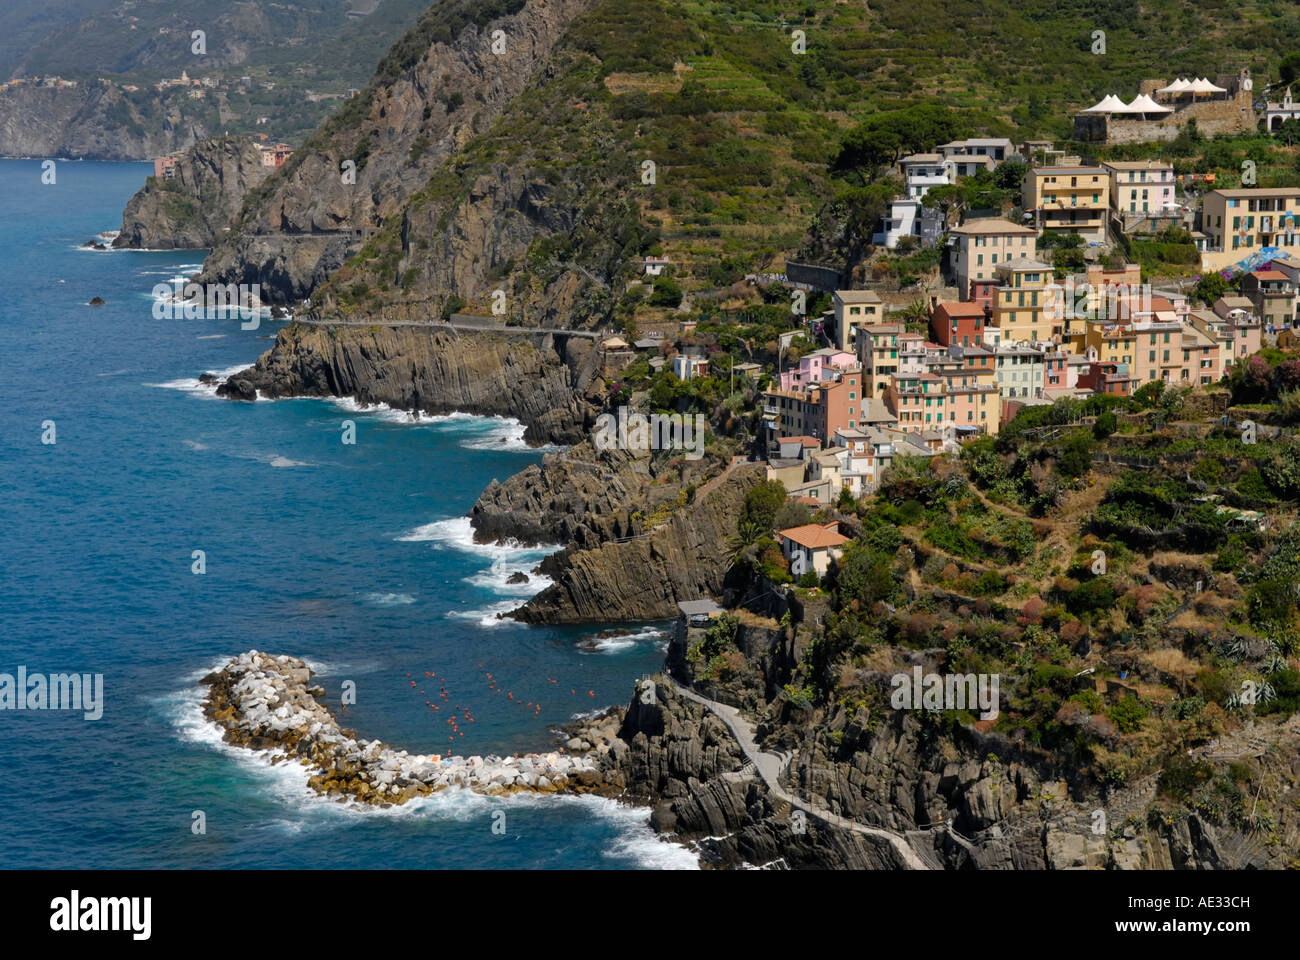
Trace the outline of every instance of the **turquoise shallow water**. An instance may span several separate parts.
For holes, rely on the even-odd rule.
[[[150,170],[145,164],[58,163],[56,184],[41,185],[39,161],[0,160],[0,671],[102,673],[105,715],[93,723],[71,713],[0,711],[0,867],[176,867],[609,868],[693,865],[693,856],[652,836],[643,811],[592,798],[484,798],[461,790],[389,811],[349,809],[314,797],[298,769],[268,767],[247,753],[222,746],[198,716],[195,680],[224,657],[252,648],[307,657],[333,697],[344,679],[357,683],[357,703],[346,719],[361,734],[417,751],[447,749],[447,729],[405,679],[430,670],[447,677],[452,700],[471,707],[477,720],[454,745],[462,753],[503,753],[551,747],[547,725],[629,698],[634,678],[661,665],[665,625],[645,625],[624,641],[585,645],[599,627],[537,628],[495,621],[492,615],[527,596],[504,583],[511,571],[531,569],[544,552],[472,546],[463,516],[486,484],[538,461],[513,422],[461,416],[421,421],[314,399],[230,404],[197,383],[199,373],[243,367],[269,346],[274,324],[246,332],[235,319],[155,320],[151,287],[197,268],[202,252],[87,252],[76,245],[120,223],[121,208]],[[487,689],[480,664],[523,700],[543,703],[540,717]],[[357,422],[357,444],[341,443],[342,420]],[[193,550],[206,552],[206,575],[191,573]],[[206,814],[207,835],[190,832],[195,809]],[[57,443],[40,443],[45,420],[56,422]],[[493,812],[506,811],[506,833],[492,833]]]

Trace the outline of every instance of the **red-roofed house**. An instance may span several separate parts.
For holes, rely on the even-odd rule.
[[[823,577],[829,569],[830,561],[841,558],[843,551],[843,545],[849,542],[849,538],[839,534],[837,522],[825,525],[809,524],[780,531],[778,537],[786,560],[790,563],[792,572],[797,576],[809,571],[813,571]]]
[[[983,338],[983,331],[992,314],[991,307],[985,304],[965,301],[938,302],[931,313],[930,324],[931,334],[939,345],[947,347],[955,343],[964,347],[981,345]]]

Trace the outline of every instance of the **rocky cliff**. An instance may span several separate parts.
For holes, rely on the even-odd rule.
[[[546,572],[556,581],[511,615],[526,622],[560,623],[666,619],[677,615],[676,602],[720,594],[733,555],[729,543],[740,515],[745,491],[762,478],[761,465],[743,464],[699,491],[694,503],[681,506],[665,522],[627,542],[608,542],[592,549],[571,551],[559,556]]]
[[[672,509],[672,503],[691,485],[701,485],[725,468],[725,458],[709,452],[699,460],[689,460],[679,455],[615,450],[598,452],[588,440],[559,454],[546,454],[541,464],[533,465],[503,481],[494,480],[482,493],[469,515],[477,538],[484,542],[511,540],[523,543],[565,543],[580,549],[595,547],[604,542],[632,537],[644,533],[657,511]]]
[[[60,157],[113,161],[145,160],[190,146],[210,133],[201,116],[188,114],[151,96],[135,102],[117,85],[84,82],[75,87],[49,87],[26,83],[11,86],[0,92],[0,156]]]
[[[419,25],[387,57],[364,94],[347,104],[291,159],[272,187],[256,195],[233,233],[212,252],[202,278],[231,282],[261,281],[270,298],[283,303],[308,296],[391,217],[400,218],[410,196],[425,185],[441,164],[478,132],[491,127],[507,105],[533,81],[571,20],[588,5],[589,0],[499,0],[486,4],[457,0],[432,6]],[[504,35],[504,53],[493,52],[493,32]]]
[[[400,410],[442,415],[456,411],[516,418],[526,425],[525,439],[534,443],[578,443],[587,437],[595,415],[594,400],[604,382],[597,375],[593,342],[584,338],[545,335],[519,336],[502,333],[462,333],[435,326],[330,325],[296,322],[280,330],[273,348],[259,358],[256,365],[229,378],[219,389],[220,395],[248,401],[256,397],[321,396],[351,397],[363,404],[383,403]]]
[[[1065,758],[1022,748],[1005,737],[918,712],[844,704],[816,707],[788,693],[799,660],[806,655],[813,631],[798,622],[759,624],[743,619],[733,642],[739,655],[719,670],[689,653],[700,639],[679,631],[669,648],[669,667],[707,697],[738,706],[755,722],[760,750],[793,754],[781,786],[790,794],[855,823],[892,832],[933,869],[1282,869],[1294,864],[1300,819],[1293,803],[1269,803],[1267,816],[1225,796],[1221,806],[1188,808],[1169,796],[1154,773],[1128,784],[1096,783]],[[860,869],[898,868],[897,849],[813,815],[801,816],[767,788],[725,724],[710,709],[688,699],[666,678],[656,679],[652,696],[639,684],[617,733],[620,748],[604,758],[622,772],[627,797],[654,806],[651,826],[674,839],[694,843],[706,863],[721,867],[781,863],[789,867]],[[1283,798],[1300,772],[1300,719],[1262,722],[1196,759],[1219,771],[1250,767],[1261,797]]]
[[[202,141],[185,152],[176,165],[173,178],[162,180],[151,176],[125,207],[121,231],[112,246],[120,248],[151,249],[190,249],[210,247],[231,223],[248,192],[268,177],[275,168],[263,165],[257,143],[250,137],[219,137]]]

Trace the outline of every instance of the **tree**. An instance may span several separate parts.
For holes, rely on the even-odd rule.
[[[863,610],[878,601],[889,599],[898,588],[898,580],[893,571],[892,557],[866,547],[854,545],[849,548],[839,564],[836,579],[841,609],[849,606],[855,599]]]
[[[1300,119],[1290,117],[1283,121],[1275,132],[1275,135],[1284,142],[1287,146],[1291,146],[1300,141]]]
[[[1073,479],[1081,477],[1090,469],[1092,453],[1096,443],[1089,432],[1077,429],[1066,438],[1058,464],[1061,473]]]
[[[651,306],[676,308],[680,305],[683,295],[682,289],[672,278],[661,276],[654,281],[654,289],[649,301]]]
[[[841,488],[837,501],[836,506],[841,512],[845,512],[853,510],[857,502],[849,487],[846,486]]]
[[[1278,74],[1280,83],[1284,85],[1291,85],[1300,75],[1300,52],[1287,54],[1279,63]]]
[[[1018,192],[1022,189],[1023,180],[1028,168],[1022,161],[1006,161],[996,168],[993,175],[994,183],[998,188]]]
[[[1228,282],[1220,273],[1214,272],[1198,277],[1192,292],[1192,296],[1206,305],[1210,306],[1227,292],[1229,288]]]
[[[786,499],[786,491],[782,482],[774,481],[762,481],[746,493],[742,510],[741,522],[749,521],[755,524],[763,534],[772,530],[776,516]]]

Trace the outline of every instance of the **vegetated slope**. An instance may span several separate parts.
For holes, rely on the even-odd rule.
[[[668,253],[677,285],[705,296],[795,249],[818,208],[852,187],[830,175],[845,130],[879,113],[935,102],[953,111],[937,133],[1036,134],[1067,130],[1070,112],[1105,91],[1132,93],[1143,76],[1267,67],[1273,55],[1244,24],[1181,4],[1154,4],[1135,12],[1123,4],[920,2],[851,3],[793,13],[774,3],[734,4],[646,0],[470,5],[452,0],[437,4],[384,61],[366,93],[330,120],[291,166],[246,207],[242,225],[210,261],[209,272],[227,279],[276,278],[275,288],[286,301],[317,292],[316,309],[349,314],[404,316],[487,308],[496,290],[504,292],[506,314],[519,320],[587,324],[656,315],[636,277],[641,256]],[[337,171],[349,158],[358,165],[357,184],[347,192]],[[667,285],[652,307],[672,309],[681,298]],[[1106,54],[1091,53],[1093,29],[1106,30]],[[507,37],[505,56],[489,51],[494,29]],[[1282,17],[1277,35],[1300,31],[1300,18]],[[805,53],[794,53],[795,29],[804,32]],[[330,231],[352,233],[341,240],[307,236]]]
[[[1294,865],[1300,816],[1289,796],[1300,755],[1300,600],[1295,588],[1300,542],[1294,527],[1300,491],[1300,439],[1247,441],[1212,418],[1227,392],[1162,390],[1157,383],[1133,402],[1104,396],[1023,411],[998,437],[976,441],[956,457],[897,461],[877,494],[838,515],[842,532],[853,535],[843,558],[825,578],[811,576],[779,602],[772,599],[792,577],[771,532],[812,519],[807,510],[762,483],[747,492],[734,537],[741,547],[727,583],[752,606],[669,648],[669,668],[722,702],[742,705],[758,723],[766,750],[797,750],[791,787],[858,821],[910,832],[947,867],[1281,868]],[[980,707],[899,708],[891,678],[919,667],[926,674],[997,677],[998,716],[980,719]],[[797,862],[832,862],[776,812],[740,814],[699,834],[742,837],[717,849],[722,863],[747,856],[745,833],[755,827],[775,835],[779,854]],[[650,792],[666,807],[658,823],[699,823],[693,805],[721,787],[717,782],[682,791],[660,784]]]

